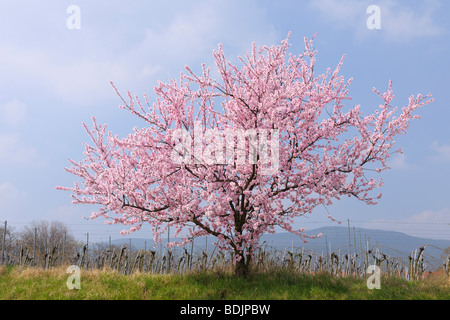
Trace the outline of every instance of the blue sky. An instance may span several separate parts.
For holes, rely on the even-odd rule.
[[[71,186],[76,178],[64,172],[68,157],[80,161],[83,150],[82,142],[89,141],[81,125],[95,116],[100,123],[107,123],[110,130],[122,136],[143,123],[119,107],[120,101],[108,82],[113,81],[122,93],[128,90],[141,96],[145,93],[152,97],[157,80],[165,81],[178,76],[187,64],[196,72],[202,62],[213,66],[212,52],[221,41],[229,59],[234,60],[250,48],[252,42],[269,45],[278,44],[291,31],[291,52],[298,53],[303,49],[303,37],[317,34],[314,44],[317,51],[317,71],[335,67],[344,53],[346,57],[341,73],[346,78],[354,77],[349,96],[354,97],[347,105],[361,104],[363,111],[372,112],[380,101],[372,91],[373,86],[383,92],[392,78],[396,105],[405,106],[410,95],[433,93],[435,102],[419,111],[422,119],[413,121],[407,134],[397,138],[397,146],[403,148],[403,155],[392,158],[390,171],[384,173],[383,197],[376,207],[345,200],[327,208],[331,215],[345,224],[349,218],[352,226],[401,231],[412,235],[450,240],[450,91],[448,87],[450,44],[450,2],[441,0],[417,1],[382,0],[246,1],[86,1],[14,0],[0,3],[0,219],[19,229],[32,220],[58,220],[66,222],[79,238],[88,232],[91,239],[104,240],[109,236],[118,237],[122,226],[105,226],[101,220],[85,221],[82,216],[90,217],[91,207],[72,205],[69,193],[55,190],[56,185]],[[310,229],[324,225],[332,225],[324,208],[319,208],[310,217],[297,219],[296,225]],[[368,29],[366,23],[370,15],[365,11],[369,5],[379,5],[382,29]],[[66,10],[72,4],[80,9],[80,29],[69,29],[66,23],[72,14]],[[134,236],[151,236],[149,229],[144,229]]]

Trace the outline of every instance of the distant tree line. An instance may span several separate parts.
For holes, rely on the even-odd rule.
[[[42,220],[38,221],[33,221],[28,225],[25,226],[22,231],[17,231],[15,227],[7,225],[6,230],[3,225],[0,225],[0,250],[4,255],[8,253],[17,252],[17,250],[21,250],[25,251],[31,256],[39,256],[53,250],[58,250],[58,252],[64,252],[65,257],[69,257],[76,254],[82,244],[76,241],[76,240],[69,228],[65,223],[58,221],[51,221]],[[4,258],[0,256],[0,261]]]

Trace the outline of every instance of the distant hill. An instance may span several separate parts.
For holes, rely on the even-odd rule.
[[[351,253],[364,251],[368,248],[374,251],[377,247],[382,253],[395,257],[406,259],[415,250],[425,245],[424,258],[431,264],[439,265],[444,248],[450,247],[450,241],[429,239],[410,236],[399,232],[357,228],[356,229],[339,226],[332,227],[322,227],[305,232],[310,236],[322,233],[322,238],[308,239],[308,243],[303,243],[301,237],[287,232],[272,234],[266,234],[261,237],[260,243],[264,244],[269,250],[291,250],[293,246],[294,251],[304,250],[326,255],[332,252]],[[136,250],[143,249],[160,251],[164,252],[167,239],[163,239],[162,243],[155,248],[154,247],[153,239],[133,238],[123,238],[110,241],[112,245],[119,246],[123,245],[129,247],[131,242],[132,249]],[[211,236],[195,239],[193,250],[199,252],[206,249],[211,252],[214,248],[213,243],[217,238]],[[188,244],[186,249],[190,250],[192,245]],[[184,250],[177,246],[175,250]],[[104,246],[110,245],[107,243],[100,244]],[[176,239],[171,237],[170,242]],[[349,235],[350,237],[350,247],[349,244]],[[326,245],[328,242],[328,249]]]
[[[346,254],[350,250],[351,253],[358,252],[367,250],[366,248],[372,249],[377,248],[384,253],[387,253],[393,256],[404,255],[408,255],[413,251],[419,248],[426,245],[424,253],[430,256],[439,258],[445,248],[450,247],[450,241],[429,239],[410,236],[400,232],[377,230],[371,229],[339,227],[323,227],[307,231],[307,235],[315,235],[322,233],[321,239],[307,239],[308,243],[304,244],[298,236],[289,233],[271,234],[265,235],[261,238],[266,241],[268,245],[278,248],[282,248],[301,247],[307,250],[311,250],[318,253],[322,252],[327,253],[327,248],[326,244],[328,241],[328,249],[332,252],[340,251]]]

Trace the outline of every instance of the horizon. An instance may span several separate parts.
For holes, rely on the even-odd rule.
[[[145,232],[137,231],[129,234],[123,235],[120,234],[119,230],[103,230],[99,231],[93,230],[89,230],[90,227],[96,227],[94,226],[87,226],[80,230],[75,228],[79,232],[74,232],[70,224],[65,224],[68,228],[68,230],[75,238],[78,242],[86,242],[87,234],[89,234],[89,243],[101,243],[108,242],[110,238],[113,241],[125,241],[131,239],[145,239],[153,242],[153,236],[150,232],[146,237]],[[338,224],[337,223],[323,224],[319,221],[309,222],[313,224],[319,224],[319,226],[314,226],[306,229],[304,232],[307,236],[318,236],[314,232],[317,230],[329,228],[334,229],[339,228],[347,230],[350,228],[350,232],[354,230],[360,230],[376,232],[379,231],[397,233],[402,235],[419,239],[443,241],[448,241],[448,246],[450,246],[450,241],[445,238],[440,238],[439,234],[434,237],[427,237],[428,233],[420,234],[410,234],[397,230],[381,229],[378,225],[374,227],[366,226],[358,226],[351,223],[358,222],[350,220],[344,223]],[[14,228],[13,232],[20,233],[25,224],[18,228],[8,222],[8,228],[12,227]],[[296,234],[283,230],[278,230],[273,234],[289,234],[294,236]],[[161,237],[162,242],[167,242],[168,233],[163,233]],[[182,234],[175,238],[172,232],[169,231],[170,239],[182,239]],[[214,238],[216,237],[212,235],[198,237],[195,239],[202,239],[206,237]],[[123,226],[115,226],[122,231]],[[270,233],[266,233],[261,236],[269,235],[273,235]],[[317,239],[308,239],[308,241],[313,241]],[[302,235],[297,235],[300,239]],[[77,224],[77,226],[81,226],[81,224]],[[350,227],[348,225],[350,222]]]

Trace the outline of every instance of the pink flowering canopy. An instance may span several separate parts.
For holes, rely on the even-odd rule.
[[[227,62],[221,45],[213,53],[217,67],[217,80],[211,76],[210,68],[202,64],[202,73],[197,75],[189,69],[176,80],[158,84],[154,89],[157,99],[152,103],[128,92],[126,99],[114,88],[123,102],[121,107],[144,120],[147,125],[123,138],[114,135],[93,119],[92,130],[83,124],[91,139],[91,144],[85,144],[84,160],[80,162],[69,160],[72,165],[67,171],[81,178],[82,184],[75,183],[74,187],[57,187],[72,192],[73,203],[100,205],[100,209],[92,214],[91,218],[104,217],[111,223],[120,223],[131,227],[124,233],[138,230],[145,224],[151,225],[157,242],[168,226],[176,230],[175,236],[181,236],[182,241],[168,245],[184,245],[196,237],[210,234],[217,237],[216,245],[222,250],[233,250],[235,261],[246,268],[258,246],[261,234],[274,232],[276,227],[301,235],[304,229],[293,230],[294,218],[311,213],[319,205],[329,205],[346,195],[373,205],[382,194],[374,197],[371,191],[381,186],[383,181],[369,176],[388,169],[387,160],[391,154],[400,150],[393,150],[395,136],[406,132],[416,109],[431,102],[431,95],[410,97],[407,105],[399,110],[390,104],[394,98],[391,81],[385,94],[373,89],[382,101],[373,114],[363,115],[359,105],[344,108],[351,80],[345,81],[339,73],[344,57],[335,69],[318,75],[314,71],[316,53],[311,40],[305,39],[305,50],[297,56],[289,53],[289,37],[277,46],[252,47],[252,51],[240,59],[240,67]]]

